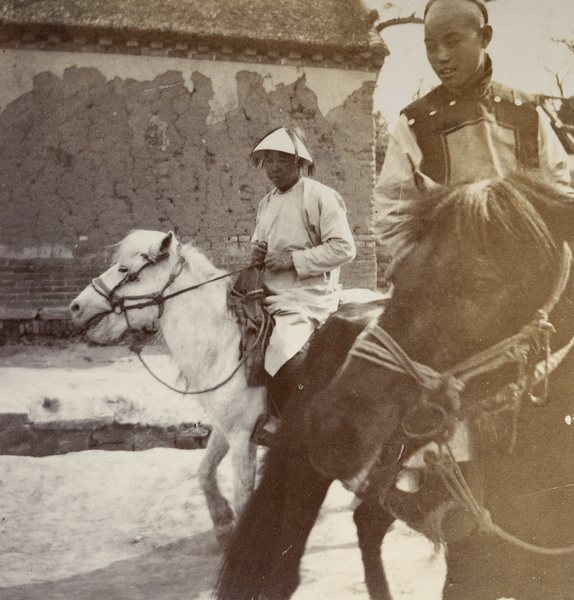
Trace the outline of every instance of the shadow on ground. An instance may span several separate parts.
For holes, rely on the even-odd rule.
[[[186,539],[158,548],[151,552],[131,559],[118,561],[105,568],[53,582],[46,582],[0,589],[0,599],[5,600],[180,600],[208,599],[216,577],[221,556],[218,549],[215,537],[212,532],[203,532]]]

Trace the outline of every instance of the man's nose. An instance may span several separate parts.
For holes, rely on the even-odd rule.
[[[446,45],[439,45],[436,52],[436,57],[439,62],[447,62],[450,58],[450,53]]]

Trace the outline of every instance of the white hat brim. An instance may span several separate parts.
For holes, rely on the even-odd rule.
[[[296,149],[292,139],[285,129],[286,128],[281,128],[274,131],[267,136],[256,146],[252,152],[253,154],[267,150],[283,152],[289,154],[296,155],[312,164],[313,160],[310,154],[300,139],[296,137],[297,148]]]

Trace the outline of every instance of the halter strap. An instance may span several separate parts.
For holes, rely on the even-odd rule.
[[[94,278],[91,283],[95,291],[107,301],[110,306],[110,310],[99,313],[88,321],[88,326],[95,320],[102,318],[112,313],[124,314],[128,331],[133,331],[128,315],[130,310],[142,309],[151,306],[158,306],[158,319],[162,316],[165,302],[170,299],[202,287],[206,285],[240,273],[247,270],[250,266],[220,275],[199,283],[181,289],[169,294],[164,294],[181,273],[185,265],[185,259],[180,255],[177,263],[161,290],[148,294],[119,296],[116,291],[125,284],[135,280],[144,269],[169,257],[169,252],[164,252],[154,257],[147,254],[141,255],[147,260],[137,271],[128,274],[112,288],[108,287],[101,277]],[[143,346],[133,346],[129,348],[135,353],[142,364],[155,379],[173,391],[186,395],[197,395],[215,391],[230,381],[245,363],[250,352],[246,352],[228,376],[215,385],[199,390],[181,390],[170,385],[155,375],[144,360],[141,354]],[[262,326],[254,346],[255,348],[264,332]],[[126,302],[135,302],[127,305]]]
[[[534,340],[538,341],[541,336],[546,344],[549,335],[554,329],[548,320],[548,315],[553,309],[565,290],[571,272],[572,252],[565,241],[561,258],[560,271],[548,301],[537,312],[535,319],[523,327],[517,334],[505,339],[459,363],[452,368],[440,373],[428,366],[412,360],[388,332],[379,326],[377,322],[365,329],[359,336],[350,351],[346,363],[352,357],[360,358],[394,371],[408,375],[423,389],[432,392],[444,387],[446,393],[453,401],[453,407],[456,411],[460,406],[459,397],[468,381],[482,374],[499,368],[507,364],[518,363],[522,364]],[[535,371],[541,379],[544,375],[548,376],[550,363],[547,357],[537,365]],[[574,345],[574,337],[570,344]],[[548,366],[543,372],[544,365]],[[562,360],[567,353],[563,353]]]

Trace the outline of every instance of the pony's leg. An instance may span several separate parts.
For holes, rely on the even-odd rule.
[[[228,438],[231,451],[233,474],[234,505],[237,516],[241,516],[243,510],[253,491],[255,484],[257,449],[257,445],[250,441],[250,431],[245,430],[235,433],[228,433]]]
[[[233,509],[221,492],[217,479],[217,468],[229,450],[229,444],[220,428],[213,428],[207,445],[205,454],[199,466],[199,479],[214,526],[215,533],[220,547],[225,550],[233,533],[235,518]]]
[[[363,563],[366,583],[371,600],[392,600],[383,566],[381,554],[381,547],[384,536],[394,519],[381,505],[377,496],[365,498],[355,510],[353,517],[357,530],[359,546]]]
[[[264,589],[264,600],[289,600],[300,584],[300,563],[303,556],[308,538],[317,518],[332,481],[316,471],[310,464],[306,453],[299,452],[291,455],[285,467],[286,475],[286,484],[284,488],[284,502],[280,532],[280,540],[276,548],[275,560]]]

